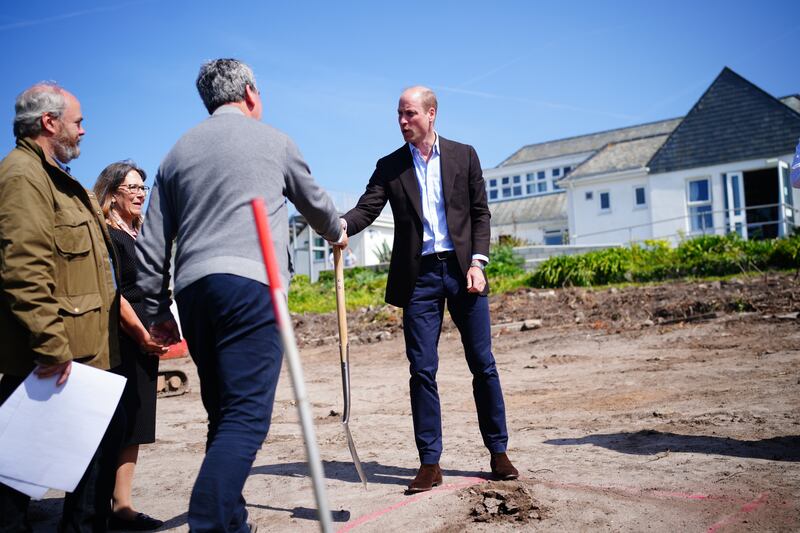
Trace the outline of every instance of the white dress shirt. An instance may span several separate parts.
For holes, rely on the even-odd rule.
[[[431,151],[430,157],[427,162],[421,153],[413,144],[409,144],[411,151],[420,192],[423,220],[423,232],[422,255],[454,250],[454,246],[450,237],[446,218],[445,205],[442,190],[439,137],[436,133],[436,139]]]
[[[422,256],[438,252],[451,251],[455,249],[450,236],[446,218],[445,203],[442,190],[439,137],[437,132],[435,142],[431,150],[431,154],[428,162],[414,145],[409,143],[420,193],[423,221],[423,231]],[[481,254],[475,254],[471,257],[488,263],[488,258]]]

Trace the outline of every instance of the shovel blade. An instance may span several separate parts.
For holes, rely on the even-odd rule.
[[[343,422],[343,425],[347,439],[348,445],[355,468],[362,483],[365,489],[367,488],[367,481],[359,458],[356,449],[355,444],[350,431],[349,425],[347,422]]]

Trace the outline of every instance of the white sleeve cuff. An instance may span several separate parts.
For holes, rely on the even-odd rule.
[[[472,256],[472,260],[480,260],[484,262],[486,264],[488,264],[489,260],[489,258],[484,255],[480,254],[473,254]]]

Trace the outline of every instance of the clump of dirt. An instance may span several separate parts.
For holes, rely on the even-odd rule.
[[[527,523],[536,520],[543,520],[547,515],[547,511],[544,506],[535,499],[524,485],[518,482],[491,482],[479,488],[472,487],[464,490],[461,496],[469,501],[470,515],[475,522],[486,522],[490,523],[507,522]]]

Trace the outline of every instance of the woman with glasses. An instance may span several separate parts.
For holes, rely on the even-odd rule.
[[[119,269],[121,301],[120,318],[120,351],[122,362],[114,371],[128,379],[121,399],[128,421],[125,437],[119,459],[113,497],[113,510],[109,524],[109,529],[138,530],[153,530],[161,526],[163,522],[135,510],[132,503],[132,482],[140,444],[153,443],[155,438],[156,389],[159,360],[158,356],[167,350],[152,339],[142,322],[141,293],[136,286],[136,268],[135,240],[142,223],[142,209],[149,187],[143,185],[147,175],[131,160],[111,164],[102,171],[93,189],[102,208],[119,261],[115,267]]]

